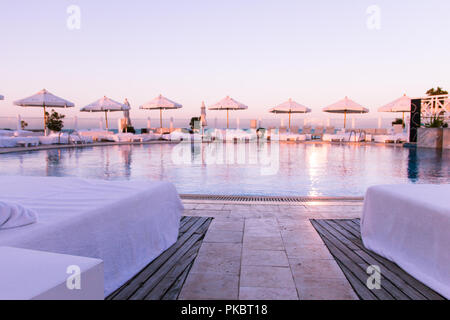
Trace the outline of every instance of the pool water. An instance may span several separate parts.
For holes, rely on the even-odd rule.
[[[178,145],[170,144],[130,145],[68,149],[58,149],[5,154],[0,155],[0,175],[67,176],[112,180],[167,180],[173,182],[180,193],[205,194],[261,195],[338,196],[363,196],[368,186],[379,184],[408,183],[426,183],[439,184],[450,183],[450,150],[421,149],[374,145],[298,144],[196,144],[182,143]]]

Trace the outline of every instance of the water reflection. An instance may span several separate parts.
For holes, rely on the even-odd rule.
[[[274,195],[306,195],[317,196],[362,195],[368,186],[389,183],[450,183],[450,150],[441,151],[398,147],[321,144],[255,144],[251,143],[243,144],[212,144],[186,143],[180,149],[180,145],[160,144],[156,145],[97,147],[74,149],[63,149],[0,155],[0,175],[75,176],[112,180],[139,180],[167,180],[175,183],[181,193],[207,193]]]
[[[409,148],[408,151],[408,158],[407,175],[409,180],[414,183],[418,181],[419,177],[419,160],[417,156],[417,149],[415,148]]]
[[[121,148],[120,151],[121,157],[122,155],[124,172],[124,177],[128,178],[131,176],[132,156],[132,151],[131,146],[124,146],[124,148]]]

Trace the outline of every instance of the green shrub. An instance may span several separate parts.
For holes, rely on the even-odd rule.
[[[63,120],[65,116],[66,115],[60,114],[53,109],[52,109],[50,114],[47,112],[45,112],[46,118],[46,125],[49,130],[57,132],[60,132],[64,126],[64,124]]]

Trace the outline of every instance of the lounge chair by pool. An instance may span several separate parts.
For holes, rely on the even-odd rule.
[[[35,146],[39,145],[39,138],[37,137],[24,137],[4,136],[0,136],[0,148],[10,148],[24,146],[24,147]]]
[[[450,207],[448,197],[450,193],[450,184],[435,185],[416,184],[418,185],[383,185],[370,187],[366,193],[361,224],[361,233],[365,247],[394,262],[414,277],[444,296],[450,299]]]
[[[323,126],[318,126],[316,127],[315,127],[313,135],[312,133],[312,138],[315,139],[322,139],[324,133],[324,129]]]
[[[73,178],[2,176],[0,180],[0,192],[2,199],[23,205],[37,212],[39,222],[18,228],[4,230],[0,231],[0,246],[8,246],[101,259],[104,263],[105,285],[105,296],[112,292],[131,278],[139,271],[177,241],[180,219],[183,207],[175,188],[171,183],[148,181],[108,181]]]

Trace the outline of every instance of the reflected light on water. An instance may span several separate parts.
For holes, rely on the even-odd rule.
[[[432,183],[441,184],[450,182],[450,150],[440,151],[429,149],[411,149],[400,147],[322,144],[273,144],[184,144],[180,150],[180,145],[166,144],[77,148],[73,149],[58,149],[0,155],[0,175],[62,176],[71,176],[110,180],[168,180],[175,184],[180,193],[213,194],[325,196],[363,196],[368,186],[379,184],[406,183]]]

